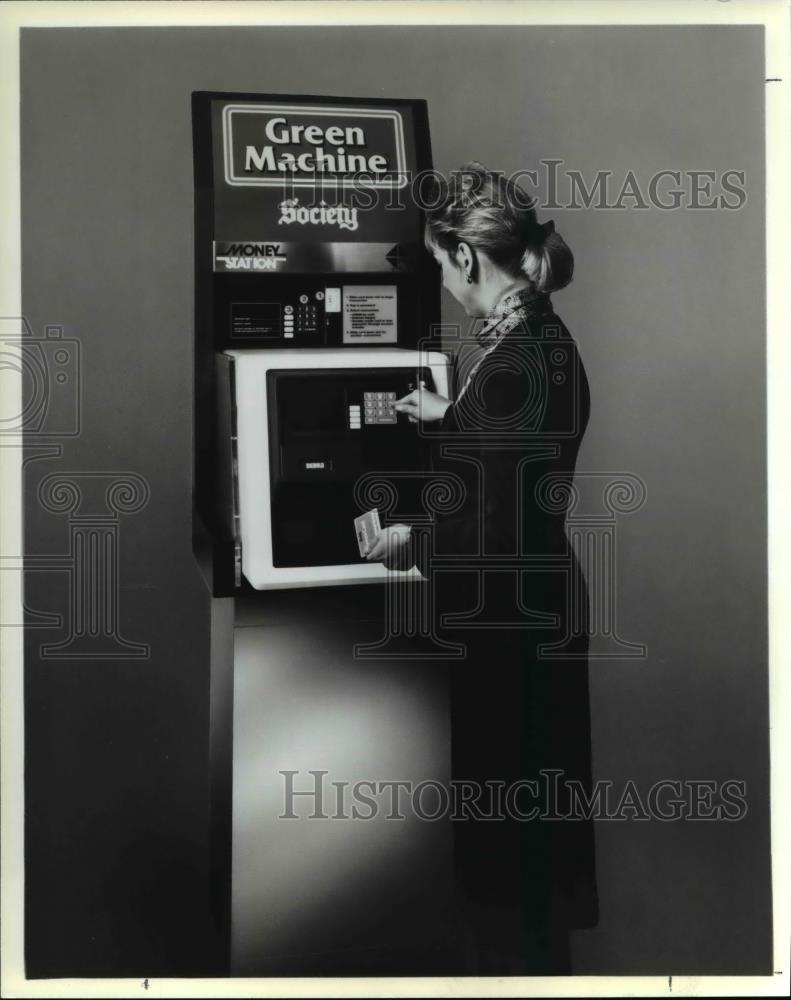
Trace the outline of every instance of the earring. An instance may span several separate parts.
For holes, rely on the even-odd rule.
[[[467,283],[470,283],[470,285],[473,281],[472,275],[468,273],[466,277]]]

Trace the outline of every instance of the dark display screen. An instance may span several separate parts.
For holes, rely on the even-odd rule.
[[[273,302],[261,303],[257,302],[233,303],[231,307],[231,329],[233,338],[279,338],[281,334],[281,315],[279,303]]]
[[[344,385],[325,378],[292,376],[287,379],[278,380],[278,418],[281,431],[280,442],[308,436],[323,437],[344,432],[346,425],[346,393]]]

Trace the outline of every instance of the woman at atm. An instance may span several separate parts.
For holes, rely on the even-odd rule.
[[[436,633],[464,644],[467,656],[451,665],[452,778],[480,791],[475,811],[454,818],[454,850],[468,974],[570,974],[569,930],[598,922],[591,822],[579,813],[580,794],[591,796],[590,728],[587,659],[588,598],[584,576],[564,529],[578,449],[589,417],[588,385],[575,342],[554,310],[549,296],[572,280],[573,256],[551,221],[540,224],[529,195],[502,175],[472,162],[456,172],[446,201],[427,215],[425,243],[441,268],[443,284],[472,318],[485,320],[461,369],[461,384],[454,402],[422,387],[397,401],[395,408],[436,437],[437,471],[450,473],[463,487],[457,510],[436,514],[431,527],[394,524],[380,533],[365,558],[397,570],[417,565],[434,586]],[[441,624],[448,614],[467,617],[449,629]]]

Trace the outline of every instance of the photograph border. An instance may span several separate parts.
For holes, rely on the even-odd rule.
[[[2,947],[0,953],[3,997],[67,997],[187,996],[196,997],[304,996],[654,996],[789,995],[789,853],[779,848],[791,840],[788,787],[791,777],[789,741],[789,602],[791,598],[791,480],[788,458],[791,453],[791,351],[788,276],[791,271],[789,256],[789,6],[786,0],[664,0],[611,0],[607,2],[456,2],[401,2],[338,2],[317,0],[237,3],[77,2],[7,2],[0,9],[0,67],[4,154],[0,170],[1,228],[0,316],[21,316],[20,129],[19,30],[32,27],[147,26],[197,27],[251,25],[480,25],[764,25],[766,46],[766,190],[768,478],[768,537],[770,728],[772,812],[772,866],[775,972],[773,976],[648,976],[463,978],[223,979],[25,979],[23,955],[23,713],[22,628],[6,627],[0,631],[0,708],[2,808]],[[0,552],[22,551],[21,447],[0,447],[0,478],[3,500],[0,515]],[[22,620],[22,573],[0,573],[0,598],[5,620]]]

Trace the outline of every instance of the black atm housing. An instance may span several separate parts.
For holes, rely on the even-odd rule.
[[[343,345],[340,315],[325,310],[325,290],[350,285],[395,287],[397,296],[396,341],[383,346],[439,350],[440,288],[438,268],[423,244],[423,213],[413,204],[410,185],[402,190],[403,214],[392,211],[361,219],[370,231],[358,235],[340,231],[332,240],[312,238],[307,226],[288,232],[257,209],[256,198],[271,197],[227,186],[221,169],[222,137],[219,123],[224,105],[284,104],[317,108],[333,106],[359,110],[395,110],[410,125],[405,131],[405,162],[412,176],[432,169],[427,107],[423,100],[201,91],[192,95],[195,190],[195,350],[194,549],[207,583],[215,597],[254,592],[238,575],[233,515],[234,411],[232,366],[220,358],[224,349],[344,347],[354,352],[356,344]],[[217,270],[217,259],[232,241],[288,244],[289,270],[231,273]],[[283,194],[334,202],[331,190],[303,188],[296,192],[284,187]],[[296,485],[273,479],[273,503],[285,503],[285,495],[294,500]],[[387,462],[408,461],[398,443],[402,430],[398,427]],[[334,193],[337,205],[351,200],[351,192]],[[283,559],[300,558],[296,541]],[[276,413],[271,417],[282,434],[282,417]],[[323,556],[329,563],[340,557],[340,551]],[[327,495],[344,490],[337,482]]]

